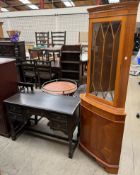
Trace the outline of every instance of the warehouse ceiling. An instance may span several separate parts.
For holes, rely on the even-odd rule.
[[[89,6],[102,4],[116,2],[120,1],[118,0],[0,0],[0,4],[1,12],[12,11],[21,11],[25,10],[40,9],[44,9],[61,8],[75,7],[84,6]],[[127,1],[125,0],[119,0],[122,1]]]

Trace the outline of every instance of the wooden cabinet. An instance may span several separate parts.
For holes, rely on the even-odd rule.
[[[0,38],[3,38],[3,27],[2,29],[3,22],[0,22]]]
[[[109,173],[118,173],[120,155],[121,151],[122,142],[125,120],[125,105],[129,72],[132,51],[133,49],[133,43],[135,27],[138,2],[133,1],[131,2],[127,2],[96,7],[88,10],[89,12],[89,38],[88,55],[89,59],[88,63],[87,82],[87,89],[86,94],[81,95],[81,127],[80,144],[81,148],[87,152],[96,159],[99,164],[103,166]]]
[[[17,63],[18,62],[19,62],[26,59],[25,50],[25,42],[23,41],[16,42],[12,42],[9,40],[0,40],[0,57],[15,58]]]
[[[9,136],[9,128],[7,120],[7,116],[4,108],[3,101],[4,100],[7,98],[8,98],[17,92],[17,77],[16,70],[15,61],[7,58],[1,58],[0,61],[0,134],[4,136]]]
[[[66,78],[76,80],[78,82],[80,82],[81,78],[82,70],[80,58],[81,50],[81,46],[79,45],[64,45],[61,50],[61,74],[62,78]]]
[[[19,75],[18,77],[19,81],[23,81],[24,80],[23,71],[22,73],[21,63],[20,65],[21,61],[27,60],[26,59],[25,46],[25,42],[23,41],[16,42],[12,42],[9,40],[0,40],[0,59],[3,58],[9,58],[16,59],[16,63],[18,75]]]

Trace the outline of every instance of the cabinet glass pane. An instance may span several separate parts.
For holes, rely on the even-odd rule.
[[[103,98],[109,101],[113,101],[114,96],[115,84],[116,72],[118,55],[119,47],[121,25],[121,24],[120,20],[115,22],[94,23],[93,26],[92,44],[91,55],[91,67],[90,88],[90,93],[91,93],[101,98]]]

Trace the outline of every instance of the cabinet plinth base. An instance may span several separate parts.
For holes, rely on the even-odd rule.
[[[94,158],[99,165],[104,168],[105,171],[112,174],[117,174],[119,169],[119,166],[118,165],[114,165],[108,164],[99,158],[94,154],[91,152],[80,142],[79,144],[79,148],[83,151],[87,153]]]

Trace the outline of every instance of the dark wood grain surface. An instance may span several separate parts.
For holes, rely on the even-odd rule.
[[[74,112],[78,106],[80,102],[81,101],[77,98],[72,97],[68,96],[54,95],[47,94],[43,92],[39,91],[34,91],[36,92],[26,93],[18,93],[9,98],[5,100],[4,101],[4,102],[19,105],[30,107],[38,108],[44,110],[60,113],[69,115],[73,115]]]
[[[0,134],[5,136],[9,136],[9,126],[7,120],[7,116],[4,108],[3,101],[5,99],[9,97],[17,92],[17,76],[16,71],[15,60],[10,59],[6,58],[0,58]]]

